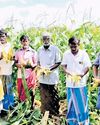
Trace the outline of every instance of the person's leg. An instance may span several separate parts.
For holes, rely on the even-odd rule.
[[[99,109],[100,109],[100,88],[99,86],[98,93],[97,101],[96,108]]]
[[[87,93],[87,89],[86,87],[82,87],[80,88],[68,88],[67,91],[68,107],[67,120],[72,121],[70,122],[74,121],[72,122],[76,121],[76,123],[80,123],[80,124],[82,123],[84,125],[84,121],[88,120],[89,119],[88,108],[88,102]]]
[[[40,83],[40,89],[41,103],[41,112],[44,114],[46,110],[46,107],[48,107],[48,89],[47,85]]]
[[[7,109],[7,110],[4,109],[5,104],[4,101],[6,102],[5,98],[6,90],[6,86],[5,77],[4,76],[0,76],[0,81],[1,79],[2,86],[0,86],[0,116],[1,118],[7,116],[8,112],[8,110],[7,112],[8,108],[9,105],[6,105]],[[6,103],[8,104],[8,102]]]
[[[3,109],[3,105],[2,101],[4,97],[4,94],[2,81],[1,76],[0,77],[0,114],[2,109]]]
[[[3,109],[3,104],[1,100],[0,103],[0,114],[2,109]]]
[[[83,125],[81,124],[77,124],[79,123],[73,120],[69,120],[68,123],[68,125]]]
[[[9,109],[10,105],[14,104],[14,96],[12,92],[12,87],[11,76],[3,75],[2,82],[3,80],[3,83],[4,87],[3,85],[4,93],[3,106],[4,109],[7,110]]]
[[[73,88],[67,88],[66,90],[67,92],[66,97],[67,95],[67,99],[68,107],[66,116],[68,125],[75,125],[76,124],[75,120],[77,120],[77,119],[74,106],[72,98],[71,89]]]
[[[34,94],[33,90],[30,90],[31,103],[31,109],[34,109]]]
[[[3,84],[0,76],[0,101],[3,100],[4,96]]]
[[[9,104],[9,106],[13,107],[14,103],[14,94],[12,88],[12,82],[6,84],[7,88],[7,92]]]
[[[28,78],[26,80],[28,88],[30,94],[31,100],[31,109],[34,109],[34,105],[35,107],[34,102],[35,94],[36,80],[36,73],[33,71],[32,71]]]
[[[42,113],[45,113],[45,111],[49,111],[49,114],[52,115],[59,115],[59,99],[58,95],[57,90],[56,90],[54,85],[50,85],[40,84],[40,88],[41,100],[41,109]]]
[[[22,82],[22,80],[23,79],[19,78],[17,80],[17,89],[19,101],[22,101],[20,102],[25,101],[26,97],[24,89]]]
[[[59,98],[57,88],[55,88],[55,85],[49,85],[48,87],[50,99],[50,102],[49,103],[51,108],[50,109],[51,114],[58,116],[59,114],[59,106],[60,108],[59,103]]]
[[[74,102],[75,109],[77,114],[76,113],[77,117],[78,123],[80,123],[80,125],[87,125],[88,124],[89,125],[89,117],[88,102],[88,93],[86,85],[85,87],[77,88],[76,88],[74,92],[73,90],[73,97],[75,101]]]

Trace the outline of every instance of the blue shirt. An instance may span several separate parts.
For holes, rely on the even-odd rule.
[[[93,65],[100,66],[100,53],[99,53],[96,58]]]

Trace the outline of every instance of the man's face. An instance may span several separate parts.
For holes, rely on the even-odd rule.
[[[43,36],[43,43],[46,44],[50,43],[50,37],[48,36]]]
[[[69,44],[70,48],[72,53],[75,54],[78,52],[79,48],[79,44],[77,43],[72,43],[74,44]]]
[[[45,49],[48,49],[50,45],[51,38],[48,36],[43,36],[43,45]]]
[[[0,43],[2,44],[6,43],[6,35],[4,33],[1,37],[0,35]]]
[[[23,47],[23,48],[27,48],[29,45],[29,39],[25,38],[27,39],[23,39],[21,42],[21,43]]]

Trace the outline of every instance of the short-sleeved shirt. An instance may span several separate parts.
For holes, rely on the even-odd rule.
[[[12,73],[12,66],[14,62],[15,61],[10,61],[6,62],[5,59],[1,59],[0,62],[0,75],[11,75]],[[3,50],[3,48],[6,53],[7,53],[11,47],[11,44],[9,43],[5,43],[3,46],[1,43],[0,48],[0,57]]]
[[[93,65],[99,66],[100,68],[100,53],[99,53],[96,58]]]
[[[74,56],[70,50],[69,50],[65,52],[63,56],[62,65],[66,65],[67,66],[67,70],[69,73],[77,75],[84,74],[85,67],[86,68],[91,66],[91,64],[88,54],[83,50],[79,50],[79,52],[75,55]],[[75,86],[74,84],[68,76],[66,76],[66,86],[69,87],[74,87],[72,88],[86,86],[87,76],[86,74],[81,80],[80,83]]]
[[[23,58],[24,62],[28,63],[26,62],[32,62],[33,63],[33,67],[37,65],[37,54],[35,50],[34,50],[30,47],[26,50],[25,50],[22,48],[15,53],[15,61],[16,61],[20,64]],[[32,69],[30,68],[28,68],[24,71],[27,71],[25,72],[25,76],[27,79],[32,71]],[[18,68],[18,78],[22,78],[21,73],[21,68]]]
[[[43,46],[39,48],[38,53],[38,62],[41,67],[45,68],[49,68],[53,65],[57,63],[61,62],[60,50],[55,46],[53,45],[49,45],[51,46],[47,49],[46,50]],[[47,76],[45,75],[41,75],[39,79],[40,84],[41,83],[50,85],[57,84],[59,79],[59,73],[58,68],[55,69],[51,71],[53,72],[49,73],[51,74]]]

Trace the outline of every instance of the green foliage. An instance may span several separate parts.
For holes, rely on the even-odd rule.
[[[29,103],[31,103],[30,95],[28,89],[25,77],[25,69],[26,68],[22,67],[22,80],[23,86],[26,94],[27,100],[28,98]],[[30,104],[29,106],[31,106]]]
[[[64,51],[66,51],[68,48],[68,40],[71,36],[75,36],[79,39],[80,39],[81,44],[80,48],[82,49],[86,49],[90,57],[92,64],[97,54],[100,50],[100,26],[98,26],[90,22],[89,22],[82,24],[80,27],[72,31],[67,28],[66,26],[60,27],[52,27],[47,29],[41,28],[32,28],[26,29],[18,33],[17,34],[13,33],[13,29],[11,27],[6,29],[9,33],[9,42],[10,40],[15,50],[19,48],[21,46],[20,43],[19,39],[22,34],[25,34],[29,36],[30,38],[31,44],[30,42],[31,47],[35,49],[36,50],[42,45],[41,36],[43,32],[48,31],[52,33],[52,44],[54,44],[58,46],[61,51],[61,55],[63,55]],[[18,107],[15,107],[18,109],[15,109],[18,115],[15,118],[11,116],[8,117],[8,122],[9,120],[11,124],[12,123],[15,121],[18,123],[24,123],[28,124],[28,122],[32,122],[31,124],[34,125],[36,121],[40,120],[41,114],[39,110],[32,113],[33,115],[34,116],[30,115],[25,121],[25,115],[28,114],[29,109],[27,107],[26,109],[20,108],[23,107],[22,104],[18,104]],[[99,125],[100,117],[100,112],[97,110],[96,109],[97,93],[98,89],[96,89],[91,92],[89,92],[89,104],[90,116],[90,120],[93,125]],[[66,93],[65,76],[63,71],[61,67],[60,70],[60,78],[58,88],[60,99],[65,99],[66,97]],[[88,88],[91,87],[92,79],[93,76],[92,69],[90,71],[90,75],[88,81]],[[16,82],[16,69],[14,66],[13,75],[13,80],[15,84]],[[36,99],[40,100],[40,97],[39,90],[36,90]],[[65,122],[63,118],[62,117],[62,121]],[[33,120],[31,121],[31,119],[35,119]],[[21,121],[18,120],[21,119]],[[13,113],[9,114],[10,115]],[[25,110],[27,109],[27,111]]]

